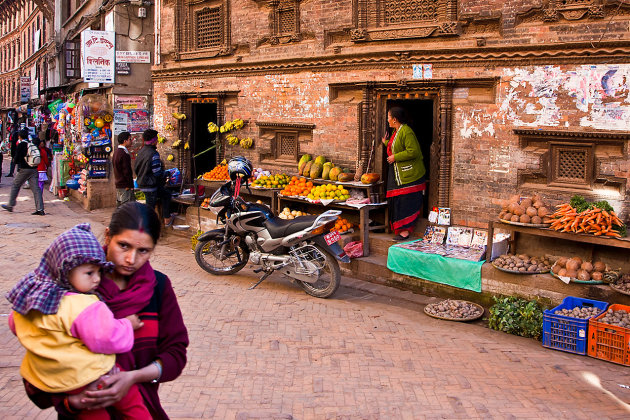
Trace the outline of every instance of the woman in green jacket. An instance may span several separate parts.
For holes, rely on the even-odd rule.
[[[395,130],[388,140],[385,136],[382,140],[387,148],[387,160],[389,167],[387,185],[387,197],[389,205],[390,225],[395,234],[394,241],[401,241],[409,238],[421,213],[423,202],[423,196],[426,186],[424,177],[426,172],[419,143],[412,129],[407,125],[405,111],[399,107],[393,107],[388,112],[388,125]]]

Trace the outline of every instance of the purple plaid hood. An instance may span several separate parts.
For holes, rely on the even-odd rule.
[[[61,297],[72,288],[68,280],[68,273],[77,266],[88,263],[100,266],[110,272],[114,265],[106,260],[105,252],[92,232],[89,224],[80,224],[58,236],[45,251],[38,267],[20,280],[5,297],[12,303],[12,309],[23,315],[34,309],[46,314],[53,314],[57,312]]]

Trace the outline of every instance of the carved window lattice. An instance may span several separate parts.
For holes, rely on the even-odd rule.
[[[278,33],[281,34],[289,33],[293,33],[297,31],[296,24],[297,5],[292,1],[284,1],[279,4],[278,11]]]
[[[556,185],[566,184],[575,186],[590,187],[593,180],[594,166],[593,152],[592,145],[577,146],[558,143],[551,143],[551,176],[550,183]]]
[[[277,133],[276,140],[276,158],[287,157],[293,158],[298,156],[298,148],[297,133],[291,133],[281,132]]]
[[[220,47],[223,42],[223,27],[221,7],[215,7],[213,8],[205,8],[196,12],[195,16],[196,42],[196,47],[200,49],[203,48],[213,48]]]
[[[575,6],[580,6],[589,5],[593,4],[593,0],[560,0],[557,4],[561,7],[568,6],[566,7]]]
[[[438,21],[439,0],[385,0],[383,4],[383,17],[385,25],[398,24],[411,22]]]

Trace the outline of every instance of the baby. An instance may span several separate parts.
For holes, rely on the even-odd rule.
[[[113,265],[107,261],[103,249],[91,231],[89,224],[80,224],[58,236],[46,250],[37,268],[18,282],[7,296],[14,310],[9,318],[9,326],[27,351],[19,372],[28,383],[46,392],[72,394],[80,393],[86,386],[90,389],[100,389],[99,378],[115,369],[115,354],[129,352],[135,343],[133,330],[144,326],[136,314],[122,319],[115,319],[111,311],[98,297],[95,292],[100,283],[102,270],[111,270]],[[137,386],[133,385],[125,397],[112,407],[125,419],[151,419]],[[110,419],[106,409],[77,412],[70,406],[67,396],[64,400],[65,409],[78,419]]]

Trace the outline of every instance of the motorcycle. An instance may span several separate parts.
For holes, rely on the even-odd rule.
[[[280,272],[294,281],[310,295],[321,298],[327,298],[333,295],[340,285],[340,268],[337,260],[347,263],[351,261],[338,243],[339,237],[337,232],[329,232],[341,212],[337,210],[329,210],[317,216],[301,216],[291,220],[285,220],[275,216],[266,205],[247,202],[240,196],[240,188],[244,181],[238,178],[234,181],[229,181],[213,194],[210,200],[210,206],[217,214],[217,225],[224,224],[222,228],[215,229],[204,233],[199,237],[195,250],[196,261],[201,268],[213,275],[229,275],[239,272],[248,262],[261,267],[254,269],[255,273],[263,273],[259,281],[249,288],[253,289],[274,272]]]

